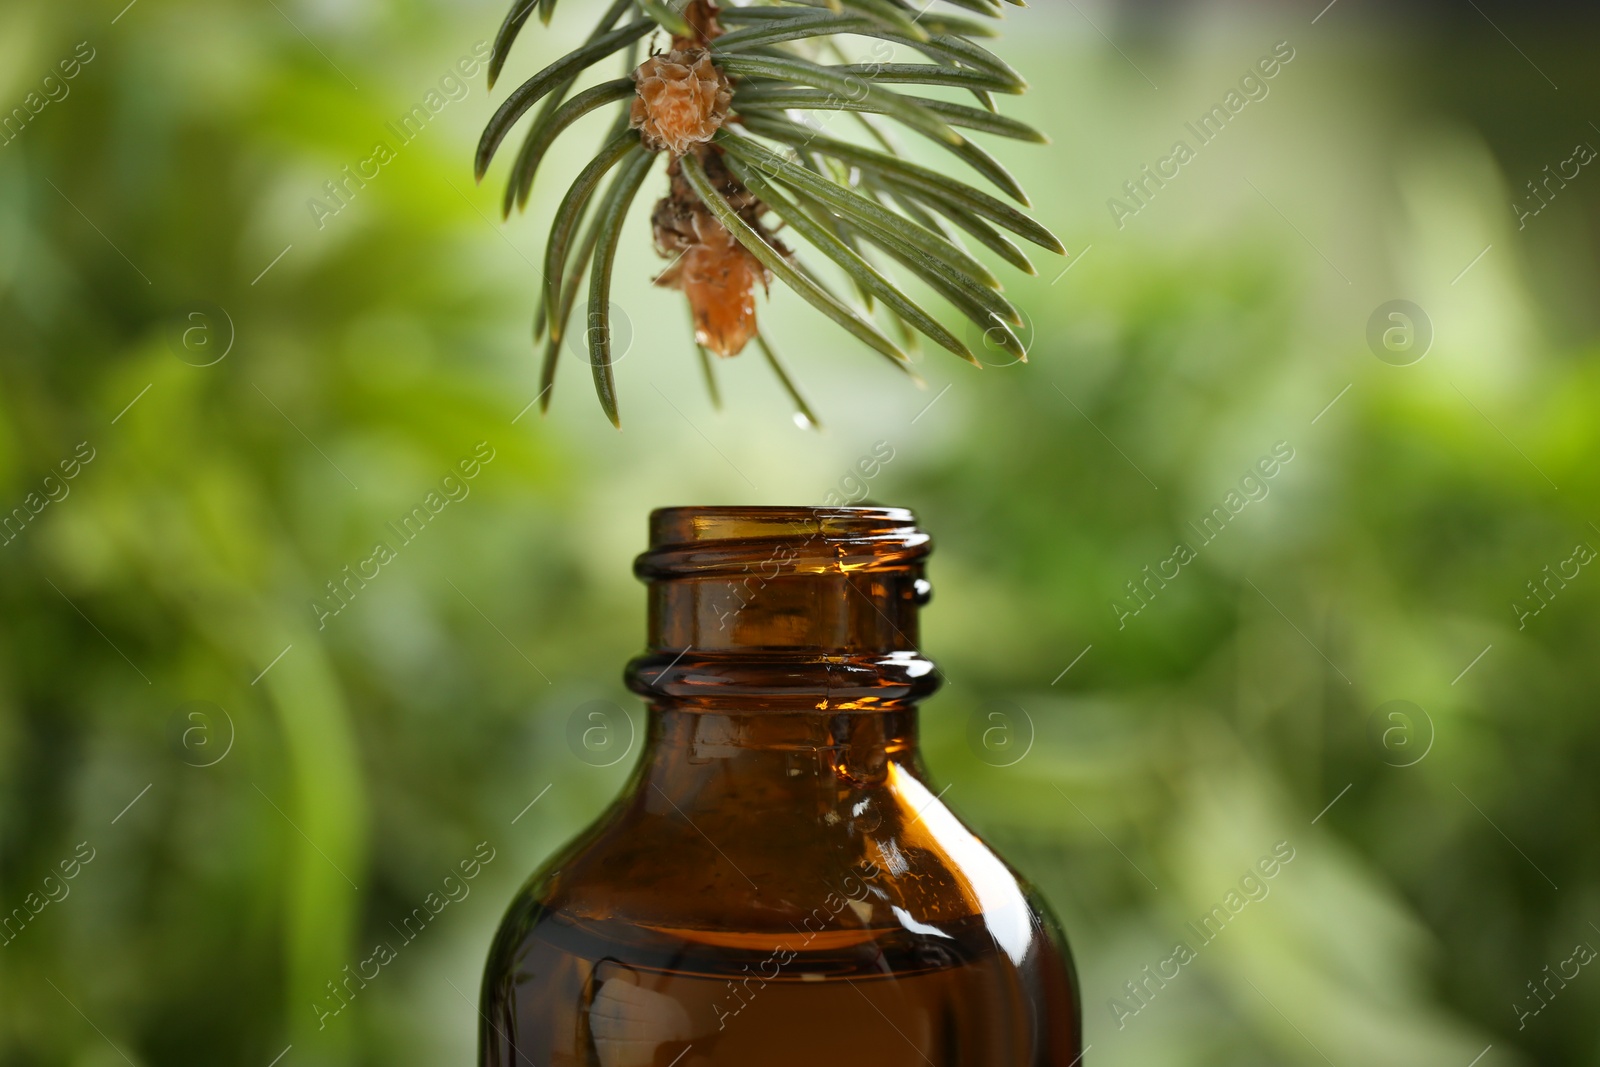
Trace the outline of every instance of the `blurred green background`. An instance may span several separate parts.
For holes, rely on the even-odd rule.
[[[494,101],[585,33],[593,7],[569,0],[549,31],[530,27],[494,95],[479,73],[335,215],[307,205],[495,30],[501,3],[345,0],[8,0],[0,10],[0,114],[76,55],[77,75],[0,147],[0,509],[24,508],[0,544],[0,911],[16,915],[0,944],[0,1062],[11,1065],[472,1063],[478,977],[491,930],[519,881],[615,793],[631,760],[599,768],[567,744],[568,718],[585,700],[616,700],[644,723],[618,672],[642,642],[643,594],[629,572],[653,505],[820,502],[832,491],[915,508],[938,542],[924,642],[951,682],[924,710],[927,755],[952,804],[1038,884],[1062,918],[1080,962],[1092,1064],[1600,1064],[1600,979],[1575,950],[1600,943],[1597,789],[1600,578],[1582,563],[1600,543],[1599,172],[1529,190],[1600,137],[1594,22],[1573,8],[1521,5],[1119,5],[1051,0],[1011,13],[1002,50],[1035,84],[1002,108],[1050,132],[1050,148],[996,144],[1074,254],[1011,286],[1034,321],[1031,363],[980,372],[928,351],[922,392],[780,290],[762,313],[827,427],[803,431],[754,352],[720,367],[725,410],[705,398],[679,294],[653,289],[643,196],[625,235],[616,299],[634,334],[619,371],[624,432],[604,423],[578,357],[565,356],[550,417],[540,420],[528,330],[544,220],[602,124],[575,131],[523,219],[497,223],[500,168],[475,188],[469,152]],[[349,1007],[320,1030],[311,1002],[486,840],[496,858]],[[1256,99],[1121,226],[1109,204],[1281,41],[1295,54]],[[483,441],[494,459],[322,629],[311,603]],[[1280,841],[1295,858],[1195,961],[1142,1004],[1125,990]],[[1294,455],[1166,587],[1129,593],[1277,445]],[[1395,298],[1422,308],[1432,346],[1370,347],[1368,320]],[[994,709],[1013,709],[999,749],[969,743]],[[870,480],[853,473],[881,441],[894,455]]]

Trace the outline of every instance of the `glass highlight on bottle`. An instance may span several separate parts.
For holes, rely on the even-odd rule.
[[[634,567],[649,589],[649,649],[626,668],[627,685],[649,703],[643,754],[623,793],[597,821],[537,872],[513,901],[492,946],[483,983],[480,1064],[489,1067],[1071,1067],[1081,1059],[1081,1010],[1071,957],[1052,919],[1024,882],[946,808],[918,753],[916,704],[939,685],[938,669],[917,650],[917,614],[931,594],[923,572],[931,541],[905,509],[797,508],[666,508],[651,515],[651,545]]]

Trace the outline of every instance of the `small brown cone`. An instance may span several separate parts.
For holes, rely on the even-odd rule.
[[[731,85],[704,49],[689,49],[650,57],[632,73],[637,93],[631,108],[630,127],[640,130],[644,146],[654,151],[665,151],[677,156],[711,139],[727,117],[732,97]]]

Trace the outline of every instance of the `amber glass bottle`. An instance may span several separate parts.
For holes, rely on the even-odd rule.
[[[606,813],[531,879],[509,909],[490,952],[482,991],[481,1064],[492,1067],[1069,1067],[1081,1058],[1081,1014],[1072,961],[1053,922],[1025,884],[944,806],[918,755],[916,703],[938,686],[937,668],[917,651],[917,612],[930,596],[923,566],[931,545],[909,511],[884,508],[674,508],[651,515],[651,546],[634,568],[649,585],[649,650],[627,666],[627,684],[649,702],[649,723],[642,757],[623,794]]]

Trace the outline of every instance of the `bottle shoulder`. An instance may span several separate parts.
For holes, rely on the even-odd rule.
[[[700,938],[768,943],[798,933],[819,944],[846,944],[863,936],[904,935],[936,941],[956,929],[980,929],[1004,955],[1016,960],[1061,945],[1054,923],[1019,876],[951,810],[912,765],[891,763],[879,781],[819,804],[763,808],[696,801],[695,795],[673,796],[657,782],[641,782],[531,878],[508,914],[506,923],[530,929],[543,922],[624,923],[664,930],[693,931]]]
[[[758,789],[735,804],[715,784],[677,794],[648,782],[629,792],[530,881],[503,922],[484,975],[483,1063],[511,1067],[527,1052],[536,1063],[670,1063],[690,1049],[702,1064],[811,1064],[846,1048],[882,1067],[950,1067],[973,1063],[1026,1067],[1069,1067],[1081,1059],[1081,1004],[1072,959],[1052,920],[1019,876],[951,811],[913,766],[890,764],[883,775],[831,791],[791,791],[780,806]]]

